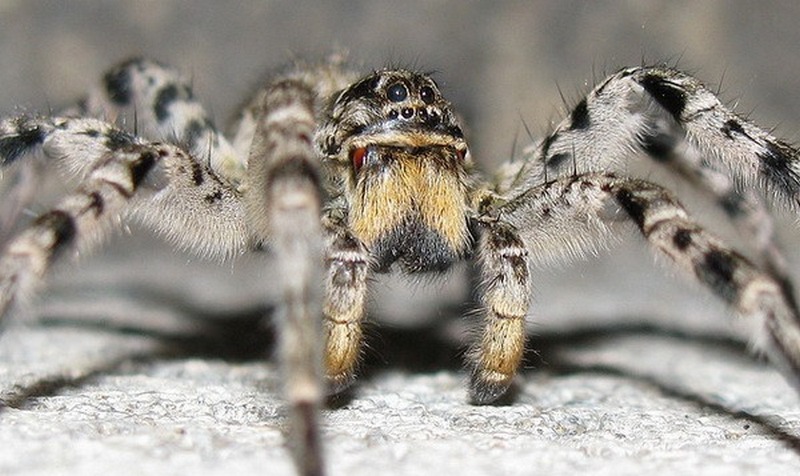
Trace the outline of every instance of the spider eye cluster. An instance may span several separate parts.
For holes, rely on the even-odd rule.
[[[447,113],[448,104],[442,99],[431,79],[423,75],[404,72],[386,72],[387,77],[377,82],[375,94],[379,98],[385,94],[386,101],[382,109],[382,116],[391,121],[401,120],[406,121],[410,124],[416,124],[423,129],[434,127],[442,120],[442,116]]]
[[[356,170],[369,163],[372,156],[369,152],[371,147],[422,149],[429,147],[446,147],[461,151],[466,150],[462,129],[449,103],[441,94],[434,80],[427,75],[405,70],[380,70],[364,77],[346,88],[329,101],[315,137],[320,150],[326,157],[351,162]]]
[[[400,103],[406,101],[410,95],[408,87],[403,82],[398,82],[390,85],[386,88],[386,96],[392,103]],[[419,86],[418,95],[419,99],[426,105],[430,105],[435,102],[437,94],[433,87],[428,85]]]

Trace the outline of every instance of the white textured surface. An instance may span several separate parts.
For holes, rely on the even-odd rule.
[[[432,323],[431,317],[453,314],[429,302],[444,293],[451,304],[460,298],[458,279],[452,278],[446,291],[410,297],[394,282],[378,283],[375,310],[388,324],[371,330],[370,367],[346,402],[326,412],[324,430],[331,471],[334,475],[635,474],[797,474],[800,469],[800,400],[774,371],[743,353],[744,332],[730,327],[725,311],[714,300],[655,271],[648,255],[635,245],[603,259],[536,278],[536,301],[531,322],[532,344],[542,355],[530,357],[515,397],[506,406],[468,406],[459,357],[459,321]],[[16,105],[42,112],[75,98],[112,63],[132,54],[145,54],[176,65],[192,76],[199,95],[223,120],[264,70],[283,63],[293,52],[317,57],[339,44],[368,69],[392,62],[438,70],[437,78],[469,122],[475,155],[483,164],[507,157],[522,116],[535,132],[545,129],[561,106],[556,82],[571,100],[591,82],[592,71],[681,57],[679,64],[713,83],[724,76],[723,92],[758,121],[796,139],[800,98],[798,6],[795,2],[622,2],[480,2],[476,1],[272,2],[81,2],[0,0],[0,110],[8,115]],[[61,271],[37,306],[11,324],[0,338],[0,398],[11,406],[0,408],[0,474],[293,474],[283,443],[284,412],[279,396],[280,382],[269,359],[270,336],[259,323],[269,271],[250,261],[216,267],[170,252],[134,231],[134,237],[117,240],[107,251]],[[798,232],[791,229],[785,240],[796,243]]]
[[[348,400],[326,412],[324,428],[330,467],[333,475],[406,474],[721,474],[792,474],[800,470],[800,400],[772,369],[748,356],[734,338],[713,338],[707,329],[653,320],[646,325],[619,320],[589,326],[558,315],[558,303],[541,303],[538,311],[561,321],[553,324],[541,317],[533,342],[542,357],[531,356],[516,393],[506,405],[478,407],[467,404],[463,373],[459,370],[459,343],[447,337],[459,333],[457,324],[373,328],[368,369]],[[82,273],[61,273],[37,308],[40,317],[10,327],[0,340],[0,395],[13,406],[0,410],[0,474],[293,474],[283,443],[284,413],[274,364],[261,356],[270,350],[270,335],[258,322],[256,311],[246,306],[258,287],[249,277],[260,272],[247,262],[221,267],[170,260],[167,248],[125,237],[103,255],[87,260]],[[158,280],[119,287],[107,278],[148,264],[161,267]],[[634,308],[647,303],[630,293],[620,292]],[[604,306],[620,297],[608,293],[594,297]],[[722,331],[729,326],[710,309],[711,321]],[[556,279],[548,285],[558,290],[569,282]],[[154,260],[138,259],[148,249]],[[205,285],[209,281],[217,283],[212,294]],[[216,304],[203,304],[202,294]]]

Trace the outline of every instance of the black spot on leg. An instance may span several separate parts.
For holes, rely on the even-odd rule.
[[[35,125],[31,125],[26,119],[20,119],[17,124],[17,131],[12,135],[0,138],[0,160],[4,164],[11,163],[44,141],[45,135],[41,128]]]
[[[590,119],[587,104],[587,99],[583,98],[571,112],[571,122],[570,129],[575,130],[582,130],[587,129],[590,125]]]
[[[571,158],[571,154],[567,153],[558,153],[549,158],[546,163],[548,168],[554,169],[558,169],[560,166]]]
[[[729,139],[734,139],[733,134],[746,134],[741,124],[736,119],[730,119],[724,123],[721,130]]]
[[[97,192],[91,192],[89,195],[90,202],[86,210],[93,210],[96,218],[103,213],[105,205],[104,200],[101,194]]]
[[[43,215],[36,219],[33,225],[37,227],[42,227],[52,231],[54,235],[54,240],[49,246],[50,260],[54,258],[66,248],[74,240],[76,233],[76,228],[74,220],[68,213],[60,210],[54,210]]]
[[[800,191],[800,178],[797,173],[792,167],[792,163],[796,158],[797,151],[787,144],[779,142],[766,142],[765,147],[766,150],[758,156],[760,160],[762,172],[772,185],[776,187],[778,192],[785,194],[787,197],[792,198]]]
[[[218,201],[222,200],[223,196],[221,190],[217,189],[214,192],[205,196],[204,199],[208,204],[213,204],[217,202]]]
[[[671,82],[660,76],[653,74],[645,74],[639,81],[646,91],[663,107],[677,120],[680,121],[681,115],[686,106],[687,98],[686,91],[679,85]]]
[[[653,134],[648,134],[639,139],[640,140],[640,144],[644,152],[657,161],[662,162],[667,162],[673,158],[673,152],[677,144],[677,140],[673,135],[660,133],[655,133]]]
[[[738,292],[736,284],[734,280],[734,275],[738,266],[737,260],[737,256],[732,253],[717,249],[713,249],[706,253],[703,260],[695,265],[695,272],[700,281],[706,284],[716,293],[728,302],[735,302]]]
[[[205,181],[205,175],[202,166],[198,163],[191,159],[190,163],[192,168],[192,180],[195,186],[201,186]]]
[[[112,151],[118,151],[129,147],[134,144],[134,137],[129,133],[116,129],[112,129],[105,133],[105,146]],[[88,130],[86,134],[89,134]]]
[[[681,251],[685,251],[693,242],[692,237],[692,231],[688,229],[681,228],[675,232],[673,238],[673,242],[677,249]]]
[[[120,106],[124,106],[130,103],[131,99],[131,77],[128,62],[115,68],[104,75],[103,80],[104,85],[109,98],[112,102]]]
[[[616,199],[644,234],[644,226],[646,210],[646,206],[641,199],[637,197],[629,190],[623,188],[616,192]]]
[[[179,95],[178,87],[174,84],[169,84],[163,88],[157,93],[154,105],[154,111],[159,122],[162,122],[169,117],[169,107],[178,99]]]
[[[138,187],[153,167],[157,159],[157,154],[152,151],[148,150],[139,155],[139,156],[131,165],[130,169],[132,182],[135,190]]]

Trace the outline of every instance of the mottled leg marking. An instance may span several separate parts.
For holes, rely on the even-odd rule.
[[[362,345],[362,323],[365,313],[369,264],[367,251],[364,246],[343,227],[331,224],[328,231],[330,236],[327,255],[328,273],[326,284],[326,296],[323,310],[327,334],[325,358],[326,374],[333,392],[341,391],[353,381]]]
[[[325,393],[323,389],[322,354],[323,331],[320,317],[322,313],[323,247],[320,219],[321,207],[320,185],[312,139],[315,126],[313,111],[313,95],[308,86],[298,81],[284,80],[273,84],[264,96],[264,112],[259,121],[249,160],[252,182],[247,185],[250,220],[258,237],[269,244],[274,251],[283,299],[278,310],[278,324],[286,397],[291,407],[290,438],[295,462],[303,475],[318,475],[323,473],[319,421],[319,410]]]
[[[755,187],[747,187],[737,186],[737,180],[730,170],[720,170],[721,166],[706,158],[686,137],[686,132],[678,122],[672,118],[664,118],[655,122],[654,129],[643,140],[643,148],[653,159],[666,165],[684,177],[693,185],[711,194],[717,204],[725,213],[741,235],[755,250],[761,265],[777,276],[788,276],[787,262],[776,235],[774,221],[763,197]],[[713,158],[712,151],[705,152]]]
[[[696,186],[712,194],[745,239],[755,246],[761,260],[770,271],[780,276],[786,276],[786,262],[774,232],[774,226],[763,196],[777,197],[793,209],[800,201],[800,155],[796,149],[730,110],[702,82],[675,69],[664,67],[639,67],[621,70],[605,79],[593,89],[547,137],[529,150],[530,160],[506,167],[499,180],[498,190],[515,195],[541,183],[543,178],[571,174],[574,167],[581,173],[614,171],[641,151],[687,178]]]
[[[0,316],[4,315],[19,295],[25,296],[38,284],[57,258],[77,243],[86,246],[98,241],[104,234],[109,225],[119,216],[136,192],[144,179],[162,157],[150,147],[133,147],[109,156],[106,161],[96,165],[82,185],[73,193],[62,200],[55,209],[40,216],[26,231],[10,242],[0,260]]]
[[[573,177],[564,177],[532,189],[502,206],[500,217],[517,228],[535,261],[555,261],[559,258],[578,257],[609,242],[613,223],[619,219],[617,211],[621,211],[635,223],[655,250],[672,260],[684,275],[698,280],[743,315],[761,321],[764,334],[754,337],[755,344],[776,362],[790,382],[797,384],[800,373],[800,321],[791,283],[786,278],[758,268],[694,222],[679,203],[663,188],[645,181],[619,178],[611,174],[592,173]]]
[[[177,70],[147,59],[134,58],[110,68],[103,76],[98,85],[90,90],[86,98],[73,110],[67,110],[64,114],[79,116],[89,115],[104,120],[115,122],[142,137],[155,141],[169,141],[180,145],[225,180],[237,184],[241,182],[245,174],[246,157],[240,157],[214,124],[212,118],[194,94],[190,81],[181,75]]]
[[[473,401],[480,404],[489,403],[501,396],[512,382],[523,356],[525,336],[524,324],[529,305],[530,285],[528,262],[528,252],[521,239],[512,228],[500,223],[487,223],[480,238],[479,248],[482,252],[479,258],[483,295],[483,327],[482,334],[469,353],[469,359],[472,369],[470,390]]]
[[[647,183],[626,181],[614,184],[611,188],[618,201],[639,227],[643,234],[654,247],[673,260],[680,269],[694,276],[744,316],[758,319],[763,322],[764,335],[755,336],[755,344],[768,355],[784,374],[788,381],[800,390],[800,319],[792,285],[785,277],[761,271],[742,256],[729,248],[689,219],[683,209],[663,189]]]
[[[67,171],[79,180],[89,180],[90,175],[116,169],[114,156],[147,150],[158,155],[160,166],[157,173],[149,174],[149,170],[134,170],[138,180],[143,180],[147,174],[147,189],[154,193],[145,200],[136,200],[129,209],[141,220],[180,246],[208,256],[230,256],[241,252],[251,241],[244,219],[244,209],[237,191],[194,157],[174,145],[150,143],[96,119],[60,118],[37,118],[23,116],[0,122],[0,165],[20,160],[22,156],[41,151],[46,158],[60,162],[59,171]]]

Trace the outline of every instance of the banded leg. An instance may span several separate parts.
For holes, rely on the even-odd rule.
[[[237,221],[235,216],[220,215],[220,208],[206,202],[201,195],[174,193],[174,189],[186,187],[192,182],[191,168],[195,162],[181,150],[171,145],[142,143],[131,138],[125,145],[112,150],[100,141],[93,145],[99,159],[92,165],[77,190],[60,201],[55,209],[42,215],[28,228],[9,243],[0,260],[0,316],[5,314],[12,303],[35,288],[55,261],[67,250],[77,246],[83,249],[96,245],[121,216],[141,204],[142,189],[154,193],[151,199],[158,200],[159,190],[178,199],[173,205],[176,211],[189,207],[200,214],[206,214],[205,221],[211,222],[218,218],[243,232],[243,221]],[[233,243],[221,241],[207,247],[228,248],[241,248],[243,244],[235,242],[240,238],[229,238]],[[228,190],[219,192],[235,206],[237,198]],[[221,238],[213,235],[196,235],[193,240]],[[185,228],[172,233],[187,233]],[[182,220],[186,222],[193,222],[192,217]],[[182,226],[179,220],[171,226]]]
[[[219,130],[209,114],[195,96],[191,83],[176,70],[151,60],[140,58],[133,58],[110,68],[103,76],[99,82],[75,108],[67,110],[62,114],[80,117],[90,116],[116,123],[137,134],[150,140],[172,142],[180,145],[212,170],[222,179],[238,185],[244,178],[247,157],[237,153]]]
[[[610,171],[620,167],[639,150],[687,178],[695,185],[711,194],[726,213],[742,235],[756,247],[762,261],[777,273],[784,274],[785,261],[773,232],[772,218],[763,201],[765,195],[777,198],[792,209],[800,200],[800,158],[796,149],[730,110],[700,81],[672,68],[641,67],[626,69],[608,77],[575,106],[567,117],[543,140],[528,150],[530,160],[507,168],[500,180],[500,191],[513,195],[553,177],[575,172]]]
[[[70,121],[53,121],[49,124],[26,117],[8,119],[0,122],[0,166],[7,166],[41,144],[48,156],[59,159],[66,158],[66,170],[80,176],[90,169],[99,148],[93,146],[97,138],[104,138],[111,149],[129,142],[129,136],[109,124],[107,120],[118,123],[137,135],[152,141],[177,143],[200,163],[193,167],[196,181],[200,181],[202,170],[208,167],[214,180],[237,186],[243,178],[246,158],[237,153],[217,129],[209,115],[196,98],[189,82],[176,71],[155,62],[142,59],[132,59],[110,69],[99,82],[78,105],[61,113],[64,117],[73,117]],[[34,188],[42,172],[38,162],[31,166],[29,161],[21,166],[17,175],[18,181],[5,196],[18,198],[3,204],[0,213],[4,228],[19,217],[19,211],[32,201],[28,191]],[[200,235],[194,234],[194,241],[199,241]],[[86,119],[88,115],[100,120]],[[202,248],[216,248],[213,244]]]
[[[275,252],[283,297],[277,313],[280,342],[279,350],[283,368],[286,398],[289,403],[291,419],[289,433],[294,459],[301,474],[309,476],[323,474],[322,451],[319,424],[319,412],[325,393],[323,389],[322,356],[324,338],[321,320],[322,310],[323,254],[320,177],[312,140],[315,127],[314,108],[314,94],[308,85],[297,80],[283,79],[273,84],[263,97],[264,105],[251,148],[249,171],[252,182],[247,185],[249,220],[258,238],[266,241]]]
[[[618,202],[636,223],[643,234],[654,247],[669,257],[682,269],[691,270],[697,278],[742,315],[755,317],[763,323],[763,335],[754,336],[755,345],[765,352],[796,390],[800,391],[800,316],[792,284],[787,277],[759,270],[740,255],[690,221],[686,215],[662,189],[641,183],[633,185],[619,184],[611,188]]]
[[[326,331],[325,370],[332,392],[339,392],[351,384],[354,378],[362,345],[363,332],[362,323],[365,314],[367,287],[367,281],[369,274],[369,259],[367,249],[342,226],[329,219],[326,227],[329,238],[327,249],[327,261],[328,271],[326,285],[326,295],[323,310]]]
[[[550,261],[577,256],[596,249],[607,241],[611,224],[618,220],[620,211],[634,222],[654,249],[674,262],[683,274],[698,280],[743,315],[759,321],[762,334],[754,337],[754,342],[783,372],[788,381],[800,391],[800,319],[791,284],[783,277],[758,268],[691,220],[680,204],[664,189],[648,182],[618,178],[610,174],[593,174],[565,177],[532,189],[501,207],[502,217],[518,229],[534,260]]]
[[[92,180],[93,175],[102,174],[107,167],[113,167],[117,156],[124,157],[128,154],[150,151],[158,156],[158,167],[136,171],[138,183],[147,185],[146,189],[153,193],[143,200],[137,198],[126,211],[131,210],[137,217],[179,246],[209,256],[229,256],[242,252],[250,243],[249,233],[245,225],[244,210],[238,192],[195,158],[176,146],[147,142],[100,120],[71,118],[39,118],[22,116],[0,122],[0,167],[20,160],[26,155],[41,151],[47,159],[57,161],[63,170],[67,170],[81,182]]]
[[[669,150],[665,148],[660,151],[661,160],[666,162],[694,185],[709,192],[739,232],[753,248],[760,262],[769,271],[777,276],[788,277],[788,266],[786,258],[777,238],[773,217],[763,197],[755,189],[738,187],[730,175],[703,164],[702,158],[693,146],[679,136],[670,139],[674,145]]]
[[[470,390],[472,400],[479,404],[490,403],[502,395],[512,382],[524,354],[525,331],[525,318],[529,307],[530,285],[528,258],[528,250],[514,228],[503,223],[486,222],[477,247],[480,251],[479,262],[482,284],[482,309],[483,327],[481,335],[467,355],[472,369]]]

